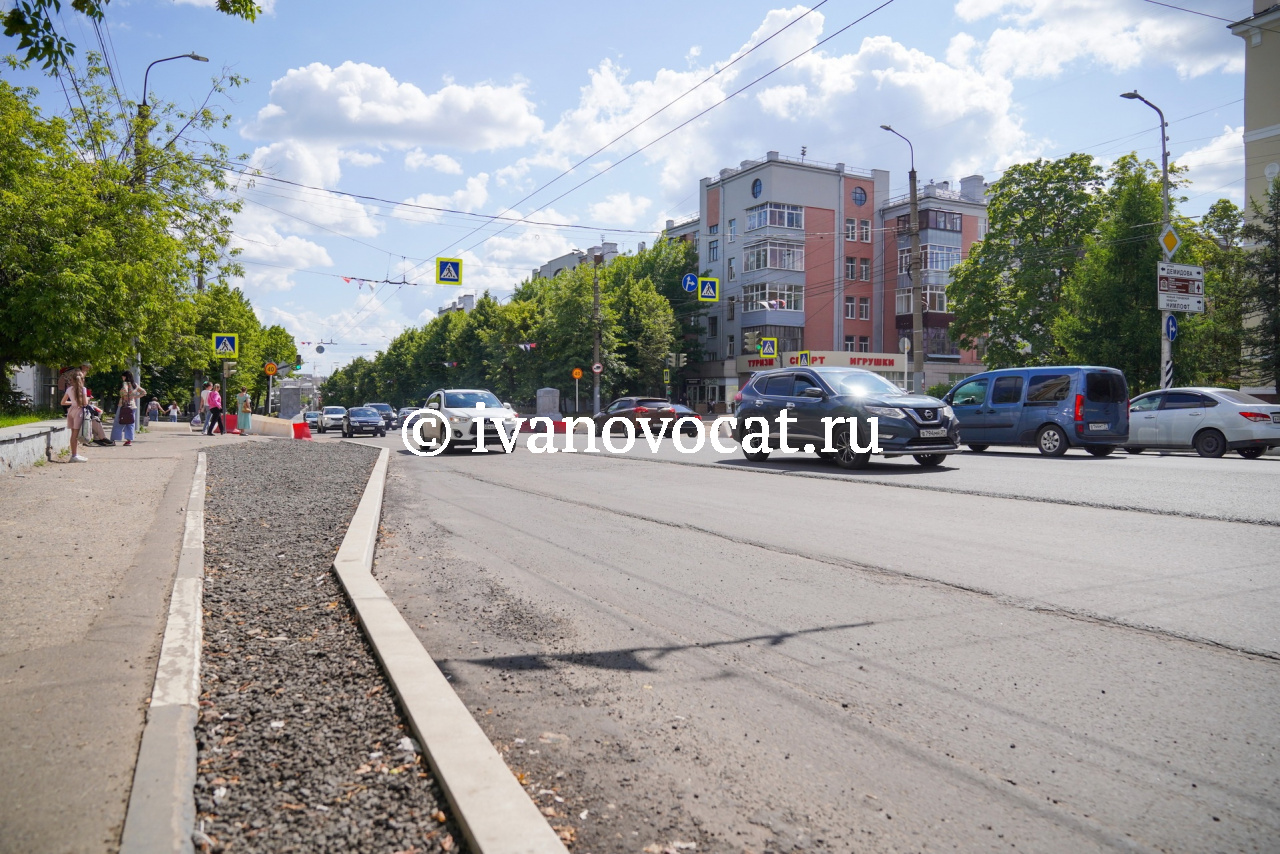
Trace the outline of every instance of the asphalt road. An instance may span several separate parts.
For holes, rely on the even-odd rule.
[[[1280,628],[1279,611],[1280,459],[1207,461],[1185,455],[1045,458],[1016,452],[959,455],[933,471],[899,459],[847,474],[809,457],[751,466],[729,454],[676,454],[668,441],[656,456],[641,447],[625,458],[606,454],[394,456],[376,572],[555,825],[572,829],[583,851],[634,851],[695,841],[698,851],[1163,850],[1266,851],[1280,838]]]

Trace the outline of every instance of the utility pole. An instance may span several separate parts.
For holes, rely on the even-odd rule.
[[[912,367],[914,375],[914,391],[919,394],[924,393],[924,336],[922,262],[920,255],[918,198],[917,189],[917,175],[914,165],[914,149],[911,141],[888,125],[881,125],[882,129],[892,133],[908,143],[910,155],[909,187],[910,191],[910,261],[909,272],[911,287],[913,333],[912,338]]]
[[[599,412],[601,408],[600,389],[601,373],[594,370],[594,364],[601,364],[601,353],[602,321],[600,307],[599,271],[604,259],[603,254],[595,254],[593,258],[594,263],[593,278],[593,319],[594,335],[593,358],[593,413]]]

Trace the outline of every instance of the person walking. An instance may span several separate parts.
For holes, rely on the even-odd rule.
[[[153,398],[148,405],[146,412],[148,416],[144,420],[144,427],[152,421],[158,421],[161,413],[161,408],[158,399]]]
[[[238,427],[242,435],[248,435],[252,427],[252,403],[246,387],[242,387],[239,394],[236,397],[236,409],[238,417]]]
[[[112,441],[118,441],[123,437],[123,446],[131,446],[133,441],[138,411],[138,400],[147,393],[134,380],[132,374],[127,371],[122,373],[122,384],[112,431]]]
[[[80,435],[89,401],[84,384],[84,374],[76,369],[68,380],[68,384],[60,403],[66,408],[66,423],[69,434],[71,462],[88,462],[87,458],[79,454]]]
[[[206,431],[206,435],[213,435],[214,426],[217,427],[219,435],[225,435],[225,429],[222,419],[223,403],[220,391],[220,384],[215,383],[208,396],[209,418]]]
[[[167,411],[170,423],[176,423],[178,420],[179,412],[179,408],[176,402],[171,402],[168,407]]]
[[[209,382],[205,382],[200,393],[200,406],[198,414],[200,418],[202,432],[207,433],[209,424],[209,418],[208,397],[213,385]]]

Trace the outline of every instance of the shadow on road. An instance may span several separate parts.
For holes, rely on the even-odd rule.
[[[745,468],[767,471],[822,474],[827,475],[843,475],[851,477],[873,475],[878,477],[887,475],[896,476],[926,475],[956,471],[956,467],[945,463],[935,467],[920,466],[908,457],[891,461],[877,461],[873,459],[864,469],[856,470],[842,469],[833,463],[816,458],[802,458],[777,461],[754,462],[744,459],[734,459],[718,460],[715,465],[737,468]]]

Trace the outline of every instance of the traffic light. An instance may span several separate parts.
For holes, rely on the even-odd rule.
[[[678,355],[677,362],[677,367],[682,368],[686,366],[687,362],[687,354],[682,353]]]
[[[666,364],[670,367],[676,367],[677,353],[668,353],[667,355]]]
[[[300,354],[295,354],[293,362],[293,371],[301,371],[303,363]]]
[[[744,337],[746,350],[749,354],[753,352],[758,353],[761,348],[759,332],[754,331],[750,331],[745,333]]]

